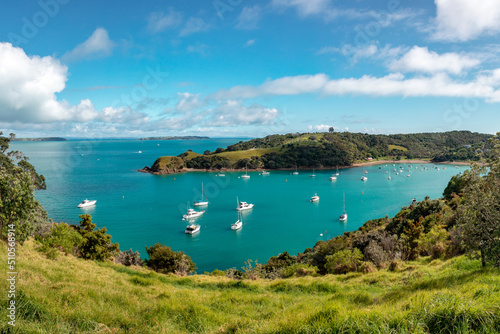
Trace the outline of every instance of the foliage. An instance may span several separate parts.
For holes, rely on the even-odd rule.
[[[318,273],[318,268],[311,265],[309,264],[305,264],[295,263],[286,267],[281,269],[280,273],[282,277],[286,278],[295,277],[314,276]]]
[[[344,274],[353,271],[357,271],[362,259],[363,259],[363,255],[359,249],[355,248],[353,249],[343,250],[335,253],[326,257],[327,262],[325,266],[326,270],[330,273],[340,274]]]
[[[174,273],[180,275],[185,275],[194,272],[196,267],[191,258],[183,252],[179,251],[173,251],[170,247],[157,243],[151,247],[146,247],[146,251],[150,257],[145,261],[147,266],[157,272],[164,273]]]
[[[499,132],[495,141],[494,157],[490,159],[488,164],[489,172],[486,167],[474,166],[471,172],[464,176],[464,181],[466,184],[464,191],[464,199],[462,205],[458,208],[459,214],[459,222],[458,227],[462,236],[462,240],[469,251],[473,254],[478,250],[484,267],[489,262],[500,267],[500,155],[500,144],[498,138]]]
[[[410,219],[408,222],[408,226],[404,229],[404,233],[401,238],[404,245],[406,249],[405,255],[408,260],[417,260],[419,253],[419,239],[424,230],[422,225],[423,217],[422,217],[416,222]]]
[[[49,232],[43,235],[38,235],[34,238],[41,244],[40,251],[45,254],[50,258],[55,259],[59,253],[59,251],[64,252],[66,255],[71,254],[75,254],[83,243],[85,239],[76,230],[65,223],[53,223]]]
[[[28,158],[24,156],[21,152],[13,151],[7,152],[10,146],[10,138],[2,137],[0,131],[0,231],[2,240],[6,240],[8,236],[8,229],[11,228],[15,230],[16,241],[21,244],[30,236],[41,231],[45,227],[49,225],[45,210],[35,198],[34,190],[46,189],[45,178],[37,173],[34,167],[28,162]]]
[[[452,177],[448,184],[443,193],[443,196],[447,199],[451,199],[453,194],[459,195],[463,192],[465,185],[465,180],[463,176],[461,175],[454,175],[456,176],[452,176]]]
[[[108,260],[119,252],[119,243],[111,243],[111,235],[107,234],[107,230],[105,227],[96,230],[96,224],[92,223],[92,217],[88,214],[78,215],[82,219],[79,227],[74,227],[81,235],[84,240],[79,249],[80,256],[85,259],[104,261]]]
[[[426,255],[430,255],[432,259],[437,259],[441,257],[445,252],[446,248],[446,244],[448,240],[450,235],[442,225],[434,225],[429,232],[420,236],[418,243],[420,246],[420,250]]]
[[[144,263],[140,256],[140,253],[137,251],[133,252],[132,249],[130,249],[126,251],[121,251],[115,258],[115,263],[121,264],[127,266],[143,266]]]
[[[365,248],[364,253],[364,258],[366,261],[370,261],[374,263],[377,267],[382,267],[387,260],[388,260],[388,256],[385,252],[383,248],[378,242],[374,240],[370,240],[370,241],[367,247]]]

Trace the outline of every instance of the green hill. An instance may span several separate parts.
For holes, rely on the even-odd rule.
[[[436,162],[451,161],[479,161],[489,157],[488,153],[492,147],[487,141],[493,136],[485,134],[474,133],[467,131],[454,131],[442,133],[402,134],[390,135],[375,135],[345,132],[337,133],[317,133],[274,135],[247,141],[241,141],[226,148],[219,148],[213,152],[208,151],[203,154],[194,154],[190,150],[178,156],[184,160],[183,169],[190,168],[208,170],[250,168],[279,169],[302,168],[330,168],[338,166],[350,166],[355,163],[366,162],[368,158],[386,160],[423,159]],[[166,172],[152,167],[152,171],[156,173]]]
[[[316,277],[291,278],[284,280],[235,280],[224,277],[201,275],[186,277],[169,276],[138,268],[132,269],[119,265],[82,260],[69,255],[51,261],[37,251],[33,242],[29,241],[19,249],[17,293],[18,309],[16,327],[12,328],[2,321],[3,333],[284,333],[497,333],[500,329],[500,278],[498,268],[481,269],[480,261],[459,257],[444,262],[427,258],[405,263],[393,272],[385,269],[370,273],[354,273]],[[2,258],[7,258],[5,243],[0,250]],[[2,304],[6,305],[7,293],[0,296]],[[7,292],[7,281],[2,279],[2,290]],[[2,272],[7,272],[6,261],[2,261]]]

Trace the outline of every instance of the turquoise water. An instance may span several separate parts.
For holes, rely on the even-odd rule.
[[[432,198],[440,197],[451,176],[466,169],[462,166],[425,164],[428,170],[421,171],[421,165],[413,165],[408,178],[408,165],[371,166],[341,170],[337,181],[328,181],[332,171],[315,171],[316,178],[309,177],[312,171],[299,171],[300,175],[291,175],[289,171],[271,171],[271,175],[263,176],[256,172],[249,172],[250,179],[240,179],[241,172],[226,173],[226,177],[217,177],[215,173],[191,173],[161,176],[139,173],[137,169],[151,165],[157,157],[164,155],[177,155],[189,149],[199,152],[233,144],[240,139],[219,139],[194,141],[126,141],[15,142],[12,149],[23,151],[35,166],[47,178],[47,190],[35,194],[54,221],[78,223],[78,214],[90,213],[98,227],[106,227],[122,251],[131,248],[146,256],[145,248],[158,242],[187,253],[197,265],[199,273],[233,267],[240,268],[248,258],[263,263],[270,257],[285,251],[295,254],[313,246],[319,240],[325,240],[356,229],[368,220],[397,213],[401,207],[409,205],[414,197],[421,201],[427,194]],[[182,215],[186,212],[188,203],[192,203],[200,197],[202,181],[210,202],[205,214],[196,221],[202,226],[200,233],[193,236],[184,234],[186,223],[182,221]],[[255,204],[255,208],[243,215],[244,225],[240,231],[232,231],[229,226],[236,221],[236,197],[240,200]],[[98,200],[95,207],[84,209],[75,207],[85,198]],[[345,224],[338,221],[343,205],[343,193],[345,193],[348,220]],[[316,192],[321,197],[317,204],[308,201]],[[404,166],[404,172],[396,176],[392,169]],[[366,168],[368,180],[364,182],[360,180]],[[386,170],[391,170],[392,181],[387,179]]]

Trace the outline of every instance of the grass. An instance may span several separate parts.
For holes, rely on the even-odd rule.
[[[265,154],[273,152],[277,152],[279,151],[279,147],[274,148],[252,149],[249,150],[239,151],[224,152],[215,154],[217,156],[225,157],[229,159],[231,163],[235,163],[239,160],[247,158],[249,159],[253,156],[257,156],[259,157]]]
[[[56,260],[49,260],[35,250],[35,245],[31,240],[18,250],[17,268],[18,274],[17,290],[18,316],[15,329],[10,327],[2,320],[0,330],[8,333],[265,333],[498,333],[500,329],[500,275],[497,269],[489,268],[483,270],[478,261],[462,257],[444,261],[431,261],[427,258],[405,264],[397,273],[384,270],[368,274],[352,273],[346,275],[294,278],[283,280],[251,280],[237,281],[226,278],[202,275],[183,277],[161,275],[142,268],[130,268],[108,263],[96,263],[62,255]],[[0,253],[4,259],[8,256],[3,243]],[[2,291],[7,291],[7,281],[2,279]],[[7,303],[5,293],[0,296],[3,306]],[[2,261],[2,272],[7,272],[6,261]]]
[[[405,147],[396,145],[390,145],[388,146],[389,150],[400,150],[405,152],[409,150]]]

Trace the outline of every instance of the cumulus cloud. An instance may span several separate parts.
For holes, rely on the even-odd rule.
[[[223,99],[246,98],[256,97],[262,95],[294,95],[317,92],[328,82],[328,77],[324,74],[318,74],[316,75],[306,75],[285,77],[274,80],[269,80],[257,87],[253,86],[236,86],[228,90],[221,90],[213,95],[214,98]]]
[[[245,47],[249,47],[254,45],[256,41],[255,39],[251,39],[249,40],[245,43]]]
[[[320,125],[309,125],[307,128],[308,131],[326,132],[328,132],[331,127],[335,128],[333,129],[339,129],[329,125],[322,124]]]
[[[0,43],[0,121],[9,122],[36,123],[48,123],[58,121],[83,121],[95,118],[97,113],[90,100],[82,100],[78,106],[72,106],[65,101],[59,102],[55,95],[64,89],[67,78],[67,67],[58,60],[52,57],[27,56],[23,49],[13,46],[9,43]]]
[[[261,7],[257,5],[252,7],[248,6],[244,7],[242,11],[237,20],[236,28],[244,30],[249,30],[256,29],[260,20],[261,16]]]
[[[190,17],[186,22],[184,26],[180,32],[180,36],[187,36],[195,33],[209,30],[211,27],[211,25],[207,23],[201,18]]]
[[[391,61],[393,60],[405,52],[405,48],[400,46],[396,47],[392,47],[391,45],[386,45],[383,47],[381,47],[376,44],[371,44],[355,46],[350,44],[346,44],[340,48],[339,47],[327,46],[320,49],[317,53],[318,55],[337,53],[341,54],[348,59],[353,63],[357,63],[359,60],[364,59]]]
[[[243,105],[241,101],[228,100],[221,103],[215,108],[210,111],[210,117],[207,123],[208,126],[226,126],[249,125],[269,125],[273,124],[273,121],[280,116],[280,111],[275,108],[267,108],[258,104],[253,104],[249,106]]]
[[[175,28],[181,24],[182,20],[182,13],[178,12],[171,8],[170,7],[166,13],[162,12],[155,12],[151,13],[148,19],[148,29],[153,32],[160,32],[169,29]]]
[[[466,55],[454,53],[445,53],[440,55],[433,51],[429,51],[427,47],[421,47],[415,46],[401,58],[392,62],[390,65],[390,69],[394,71],[431,73],[446,72],[453,74],[459,74],[468,69],[475,67],[480,64],[479,60]]]
[[[476,38],[484,33],[491,34],[500,32],[500,6],[498,0],[483,0],[479,1],[463,0],[434,0],[437,8],[436,25],[436,30],[433,36],[437,40],[465,41]]]
[[[200,95],[198,94],[192,94],[188,92],[183,92],[185,93],[178,93],[178,95],[180,99],[178,102],[176,106],[176,111],[181,113],[185,113],[192,112],[204,106],[205,104],[204,102],[200,100]]]
[[[111,55],[115,44],[112,40],[110,40],[108,32],[103,28],[97,28],[87,40],[81,44],[77,46],[72,50],[65,53],[61,58],[65,62],[69,62],[78,61],[84,59],[88,59],[105,57]]]

